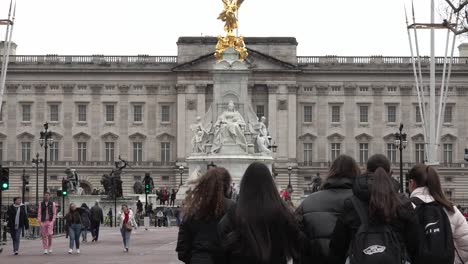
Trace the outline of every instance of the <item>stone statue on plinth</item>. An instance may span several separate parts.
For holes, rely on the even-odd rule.
[[[77,193],[77,188],[79,187],[78,174],[77,174],[75,169],[68,168],[65,170],[66,178],[66,183],[68,186],[69,193],[70,192]]]
[[[197,123],[190,126],[190,129],[193,131],[194,135],[191,142],[193,148],[192,152],[195,153],[204,153],[206,152],[205,147],[206,144],[208,139],[208,135],[210,128],[207,129],[203,126],[201,117],[198,116],[196,119]]]
[[[116,198],[123,197],[122,186],[121,174],[123,169],[129,166],[127,161],[123,160],[119,155],[119,161],[116,162],[115,163],[115,168],[111,171],[110,175],[106,174],[104,174],[101,180],[101,184],[103,185],[105,190],[105,194],[109,196],[108,197],[112,199]],[[120,166],[121,162],[120,161],[122,161],[124,165]]]
[[[266,119],[264,116],[262,116],[259,123],[257,124],[256,125],[257,136],[255,141],[257,149],[259,153],[268,154],[272,152],[269,149],[270,143],[268,137],[269,133],[267,127],[265,123]]]
[[[233,101],[229,101],[228,105],[228,109],[221,114],[218,118],[217,122],[215,123],[215,127],[213,143],[211,151],[213,153],[218,153],[224,144],[230,143],[239,145],[244,151],[247,151],[247,142],[246,138],[244,134],[246,124],[242,116],[239,112],[235,110],[235,106]]]

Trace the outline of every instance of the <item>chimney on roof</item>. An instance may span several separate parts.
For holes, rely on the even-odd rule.
[[[459,52],[459,57],[468,57],[468,43],[463,43],[458,46]]]
[[[10,55],[16,55],[17,44],[13,42],[11,42],[10,53]],[[6,48],[5,45],[5,41],[0,41],[0,56],[3,56],[5,48]]]

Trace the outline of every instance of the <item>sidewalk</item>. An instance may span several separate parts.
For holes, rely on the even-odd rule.
[[[100,241],[96,243],[89,242],[81,244],[81,255],[74,254],[70,256],[67,252],[68,248],[68,240],[63,236],[55,237],[53,241],[53,253],[50,255],[43,255],[42,244],[41,239],[29,240],[25,239],[21,241],[20,251],[20,255],[16,256],[13,255],[11,241],[3,248],[3,252],[0,256],[0,262],[11,264],[43,264],[48,263],[53,264],[65,263],[70,264],[74,263],[87,264],[92,264],[97,263],[108,264],[133,263],[138,264],[143,263],[158,263],[171,264],[179,263],[175,250],[178,229],[177,227],[165,228],[150,228],[147,232],[142,227],[131,233],[130,250],[128,253],[123,252],[123,247],[119,228],[102,227],[100,234]],[[93,238],[88,233],[88,240]]]

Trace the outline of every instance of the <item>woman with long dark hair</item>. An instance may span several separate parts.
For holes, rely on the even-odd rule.
[[[217,225],[225,213],[233,206],[234,202],[226,198],[230,191],[231,181],[231,177],[228,171],[221,167],[211,168],[206,174],[197,180],[195,188],[188,193],[183,205],[183,219],[179,229],[177,245],[176,250],[178,254],[178,258],[185,263],[196,264],[196,263],[207,264],[222,264],[224,261],[217,233]]]
[[[264,164],[255,162],[250,165],[245,172],[240,187],[240,191],[237,205],[225,215],[218,226],[220,236],[228,263],[235,264],[239,263],[246,264],[254,263],[257,264],[284,264],[289,260],[298,257],[303,241],[303,236],[296,221],[293,213],[281,198],[269,169]]]
[[[338,216],[344,211],[344,201],[353,195],[352,188],[355,178],[360,175],[360,169],[352,157],[345,155],[339,155],[332,164],[321,190],[310,195],[306,198],[296,211],[301,221],[305,233],[309,241],[308,247],[301,255],[301,263],[324,263],[329,255],[329,244]]]
[[[425,203],[435,202],[444,208],[450,222],[454,244],[456,251],[454,253],[455,259],[455,263],[463,263],[468,261],[468,225],[465,218],[455,205],[446,198],[442,190],[440,179],[438,173],[434,168],[421,164],[417,164],[409,171],[409,188],[412,200],[416,198]]]
[[[76,253],[80,255],[80,236],[82,229],[82,214],[83,210],[81,208],[77,208],[74,203],[70,203],[68,212],[65,216],[65,224],[66,236],[69,237],[69,248],[68,253],[72,255],[74,247],[76,248]]]
[[[366,257],[360,252],[353,252],[349,244],[354,245],[357,232],[360,227],[362,222],[359,211],[364,212],[366,216],[364,221],[368,222],[370,226],[383,227],[390,228],[392,235],[389,237],[393,239],[390,246],[399,246],[403,248],[393,248],[396,253],[401,254],[398,263],[409,260],[409,257],[416,255],[418,243],[418,232],[417,234],[418,221],[413,209],[411,203],[403,203],[399,195],[391,177],[384,168],[379,167],[373,172],[367,172],[356,178],[353,188],[353,196],[345,201],[343,214],[337,220],[330,244],[329,263],[344,263],[348,257],[351,263],[355,263],[359,255]],[[390,247],[386,250],[392,250]]]

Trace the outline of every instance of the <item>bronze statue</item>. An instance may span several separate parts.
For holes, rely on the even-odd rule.
[[[102,184],[105,190],[105,194],[110,198],[115,199],[113,198],[118,198],[123,196],[122,187],[122,183],[121,176],[122,170],[128,166],[128,162],[124,160],[119,156],[119,161],[115,162],[115,168],[111,171],[110,175],[104,174],[101,180],[101,184]],[[123,162],[123,166],[120,166],[121,161]]]

